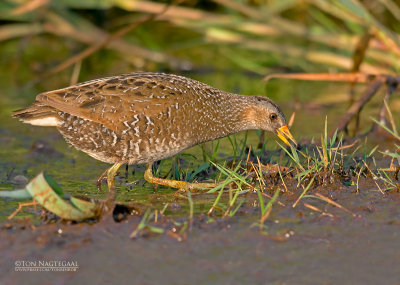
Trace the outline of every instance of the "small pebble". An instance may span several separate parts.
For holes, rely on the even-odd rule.
[[[23,188],[27,185],[29,181],[25,176],[21,175],[17,175],[11,179],[11,183],[15,186],[13,187],[17,189]]]

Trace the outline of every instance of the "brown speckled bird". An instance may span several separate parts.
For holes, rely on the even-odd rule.
[[[256,129],[274,132],[287,144],[289,139],[295,142],[286,125],[285,116],[274,102],[266,97],[254,96],[244,96],[225,92],[188,78],[170,74],[139,72],[88,81],[65,88],[39,94],[32,106],[14,112],[13,116],[26,123],[41,126],[55,126],[69,144],[98,160],[114,165],[108,169],[107,176],[110,190],[114,187],[113,182],[116,171],[123,164],[139,164],[146,163],[145,179],[149,182],[188,190],[196,188],[213,187],[216,183],[193,183],[157,178],[152,175],[151,165],[155,161],[170,157],[192,146],[229,135],[243,130]]]

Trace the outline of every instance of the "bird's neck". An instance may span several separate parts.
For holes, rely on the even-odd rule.
[[[254,98],[251,96],[246,96],[235,94],[228,94],[232,97],[226,101],[227,107],[229,110],[228,115],[229,113],[231,122],[229,131],[233,133],[246,130],[255,129],[256,127],[251,119],[252,115],[253,116],[257,114],[253,114],[254,108],[253,109],[254,103]]]
[[[256,129],[252,122],[248,118],[248,113],[251,108],[252,104],[254,104],[251,96],[244,96],[236,94],[227,93],[220,99],[222,99],[218,105],[215,112],[214,111],[212,115],[214,124],[212,124],[211,136],[207,139],[217,139],[223,137],[242,131],[252,129]]]

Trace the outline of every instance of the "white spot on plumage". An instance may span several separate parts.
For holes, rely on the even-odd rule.
[[[138,126],[134,128],[135,133],[133,134],[137,137],[139,137],[139,126]]]
[[[139,119],[137,114],[133,116],[135,117],[134,118],[135,120],[130,123],[132,124],[130,125],[135,126],[138,121],[139,123]]]
[[[111,131],[111,133],[113,137],[112,147],[113,146],[115,146],[117,142],[117,138],[118,138],[116,134],[114,133],[116,132]]]
[[[136,86],[134,87],[130,87],[124,90],[123,89],[123,93],[125,93],[129,91],[135,90],[139,88],[140,87]]]
[[[145,115],[146,119],[146,125],[154,125],[154,124],[150,117],[146,116]]]
[[[127,143],[124,144],[123,153],[123,158],[126,158],[128,152],[129,144]]]
[[[124,120],[123,124],[128,128],[124,130],[123,129],[122,134],[124,134],[130,130],[131,128],[126,120],[125,122]]]
[[[99,148],[99,147],[95,140],[91,137],[90,138],[91,142],[92,141],[95,146],[95,148]]]

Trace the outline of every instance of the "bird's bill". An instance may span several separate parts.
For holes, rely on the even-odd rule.
[[[287,126],[288,125],[284,125],[284,126],[278,129],[277,131],[277,135],[286,145],[290,146],[289,140],[293,142],[296,146],[297,144],[297,143],[290,132]]]

